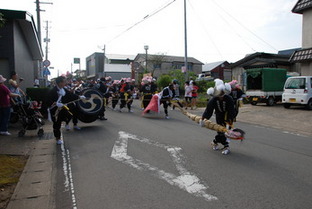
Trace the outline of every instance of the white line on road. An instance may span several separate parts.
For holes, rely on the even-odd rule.
[[[63,163],[63,170],[65,178],[64,184],[65,188],[65,191],[69,191],[70,190],[73,207],[73,209],[77,209],[77,204],[74,190],[74,186],[72,172],[71,167],[69,150],[64,148],[66,147],[62,143],[61,148]]]
[[[143,171],[149,171],[152,175],[164,180],[171,185],[174,185],[187,192],[198,197],[203,197],[206,201],[217,200],[219,199],[212,195],[206,193],[207,188],[195,174],[190,172],[185,168],[183,159],[185,159],[181,152],[183,150],[179,147],[176,147],[162,144],[145,138],[140,138],[135,135],[120,131],[119,133],[119,137],[116,141],[111,154],[111,157],[115,159],[136,169]],[[170,155],[180,175],[179,177],[175,175],[167,172],[142,161],[134,158],[128,155],[127,152],[128,139],[134,140],[164,149],[169,152]]]

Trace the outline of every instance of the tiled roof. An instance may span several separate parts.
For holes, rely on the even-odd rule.
[[[292,10],[293,13],[297,13],[302,14],[304,10],[311,8],[312,8],[312,0],[298,0],[298,1]]]
[[[294,52],[289,61],[292,62],[299,62],[312,61],[312,48],[309,48],[300,50]]]

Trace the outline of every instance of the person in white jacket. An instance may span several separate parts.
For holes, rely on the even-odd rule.
[[[190,81],[186,81],[184,86],[185,88],[185,96],[184,94],[186,105],[185,109],[190,106],[192,99],[192,87],[189,82]]]

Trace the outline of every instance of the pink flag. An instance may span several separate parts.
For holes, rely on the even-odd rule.
[[[149,111],[153,111],[159,113],[160,111],[160,95],[157,94],[153,95],[153,96],[150,102],[143,112],[143,115]]]

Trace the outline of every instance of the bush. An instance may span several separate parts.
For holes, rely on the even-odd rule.
[[[161,90],[167,86],[171,83],[173,79],[170,75],[164,75],[166,74],[162,75],[158,78],[157,83],[159,90]]]
[[[203,81],[196,81],[197,86],[199,87],[198,92],[199,93],[204,93],[206,94],[208,88],[213,87],[215,86],[215,82],[213,81],[207,81],[201,80]]]

